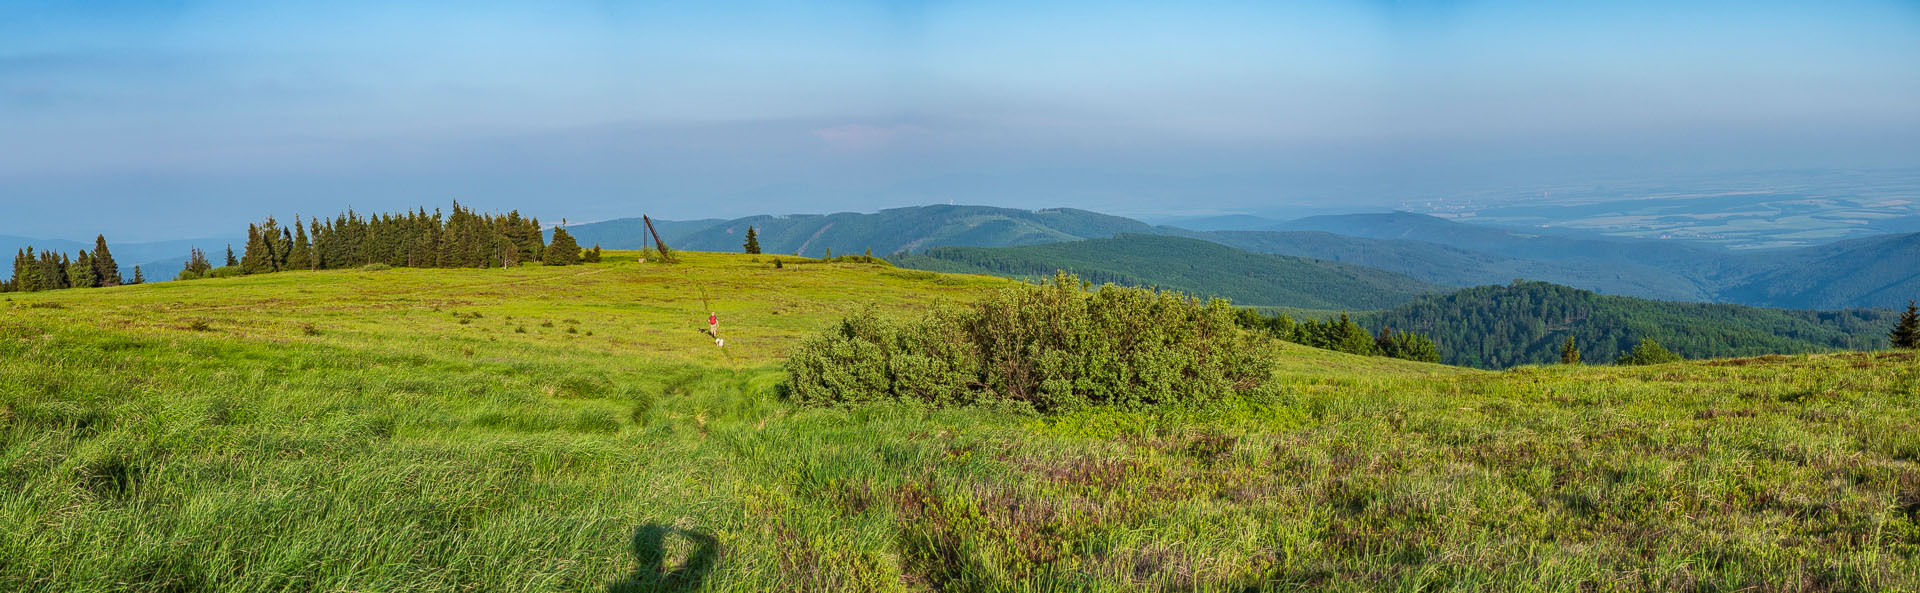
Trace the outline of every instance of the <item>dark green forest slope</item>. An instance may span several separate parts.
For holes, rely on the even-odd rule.
[[[1559,348],[1568,336],[1574,337],[1587,362],[1609,363],[1647,336],[1687,358],[1719,357],[1885,347],[1884,335],[1897,316],[1885,310],[1810,311],[1774,309],[1725,304],[1682,303],[1613,296],[1542,282],[1523,282],[1508,285],[1475,287],[1444,295],[1423,296],[1393,309],[1360,316],[1357,321],[1373,330],[1383,327],[1427,333],[1439,346],[1445,363],[1486,368],[1559,362]]]
[[[1050,276],[1057,270],[1068,270],[1096,283],[1159,287],[1197,295],[1226,297],[1241,305],[1328,309],[1367,310],[1391,307],[1442,288],[1406,276],[1348,264],[1250,252],[1202,240],[1156,235],[1124,235],[1114,238],[1006,248],[944,247],[927,250],[924,254],[889,258],[897,265],[940,272],[975,273],[1030,279]]]

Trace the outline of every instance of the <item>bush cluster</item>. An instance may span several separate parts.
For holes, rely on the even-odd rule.
[[[970,307],[944,309],[911,321],[896,320],[868,311],[848,318],[795,348],[787,361],[786,395],[799,403],[821,405],[902,400],[944,405],[991,403],[1025,404],[1041,412],[1059,412],[1090,405],[1138,407],[1205,402],[1265,386],[1270,375],[1271,342],[1236,326],[1234,309],[1225,300],[1200,301],[1175,293],[1108,285],[1092,291],[1075,276],[1062,273],[1045,285],[1007,288]]]

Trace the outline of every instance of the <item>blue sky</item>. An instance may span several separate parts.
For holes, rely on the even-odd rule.
[[[406,2],[84,2],[0,0],[0,234],[79,238],[98,232],[138,240],[221,234],[262,216],[462,203],[580,221],[649,214],[673,219],[850,210],[953,201],[1027,207],[1073,206],[1138,215],[1363,207],[1475,189],[1744,169],[1914,166],[1920,152],[1920,2],[1738,2],[962,2],[440,3]]]

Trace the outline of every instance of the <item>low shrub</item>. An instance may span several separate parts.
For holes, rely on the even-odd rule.
[[[1634,348],[1620,357],[1616,363],[1620,365],[1652,365],[1683,361],[1681,356],[1663,347],[1654,338],[1644,338]]]
[[[385,263],[377,262],[362,265],[358,270],[371,272],[391,270],[391,266]]]
[[[1201,301],[1175,293],[1107,285],[1090,293],[1077,277],[1062,273],[1043,286],[1010,287],[971,307],[945,309],[908,322],[884,317],[868,309],[795,347],[785,365],[789,376],[782,390],[790,398],[803,404],[826,405],[902,400],[944,405],[1017,402],[1049,414],[1095,404],[1130,408],[1205,402],[1258,389],[1269,380],[1271,343],[1236,326],[1234,309],[1224,300]]]
[[[244,270],[239,266],[222,266],[211,270],[205,277],[210,278],[230,278],[245,275]]]

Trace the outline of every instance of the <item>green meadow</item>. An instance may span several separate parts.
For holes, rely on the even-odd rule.
[[[686,253],[681,264],[638,263],[633,252],[609,252],[607,263],[566,267],[306,272],[11,295],[0,301],[0,589],[11,591],[1651,591],[1920,591],[1920,362],[1907,352],[1757,357],[1638,367],[1527,367],[1496,373],[1276,345],[1274,394],[1199,407],[1138,411],[1092,408],[1054,417],[996,408],[940,409],[901,403],[815,409],[779,397],[787,348],[867,308],[905,317],[979,298],[1011,281],[782,257]],[[724,348],[703,333],[708,313],[718,313]]]

